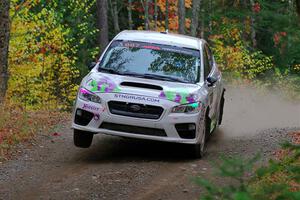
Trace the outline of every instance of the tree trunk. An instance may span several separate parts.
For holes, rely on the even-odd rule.
[[[149,30],[153,30],[151,26],[151,21],[152,23],[154,18],[153,7],[154,3],[153,0],[148,0],[149,2],[150,7],[147,9],[149,9],[148,12],[149,10],[148,19]]]
[[[145,25],[145,30],[149,30],[149,0],[147,0],[145,1],[144,12],[144,19],[145,17],[144,21]]]
[[[201,26],[200,37],[203,38],[205,37],[205,10],[203,9],[201,9],[201,17],[202,15],[201,22]]]
[[[178,15],[179,21],[178,19],[179,23],[179,33],[181,34],[185,34],[185,0],[178,0]]]
[[[169,0],[166,0],[166,5],[165,20],[165,30],[167,31],[169,28]]]
[[[210,12],[209,17],[209,21],[208,25],[209,29],[209,34],[212,34],[212,19],[213,11],[212,0],[209,0],[209,14]]]
[[[191,30],[191,34],[192,36],[196,36],[197,35],[197,31],[199,22],[199,12],[200,8],[201,0],[193,0],[192,5],[192,15]]]
[[[100,51],[102,52],[105,48],[108,43],[108,20],[107,13],[108,7],[107,0],[97,0],[96,5],[97,3],[97,26],[99,30],[99,34],[97,39],[100,47]]]
[[[1,0],[0,3],[0,104],[4,102],[6,92],[7,88],[8,78],[8,51],[9,47],[10,29],[10,20],[9,16],[10,0]]]
[[[256,12],[252,11],[251,20],[251,39],[253,48],[256,48],[257,46],[256,34],[255,25],[255,13]],[[251,8],[252,10],[255,3],[254,0],[250,0]]]
[[[132,13],[132,0],[128,0],[128,8],[127,6],[128,12],[128,20],[129,30],[132,30],[133,28]]]
[[[109,0],[110,9],[111,13],[111,16],[113,20],[114,29],[114,33],[117,34],[120,32],[119,23],[119,21],[118,12],[119,14],[117,2],[116,0],[113,1]]]
[[[157,25],[158,15],[158,11],[157,0],[154,0],[154,24],[155,28],[154,26],[155,30],[156,32],[157,30]]]
[[[113,16],[114,22],[114,26],[115,34],[118,34],[120,32],[119,23],[119,19],[118,15],[119,11],[118,10],[118,6],[116,1],[114,1],[113,4],[114,18]]]
[[[296,11],[298,15],[298,20],[300,25],[300,0],[296,0]]]

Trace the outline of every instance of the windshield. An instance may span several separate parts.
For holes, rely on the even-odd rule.
[[[151,77],[154,79],[158,79],[158,77],[170,78],[170,81],[174,81],[178,80],[183,82],[196,83],[199,79],[199,70],[200,56],[198,50],[191,49],[150,43],[126,41],[114,41],[110,46],[100,63],[99,71],[108,72],[108,73],[114,71],[115,73],[129,75],[148,75],[143,78]]]

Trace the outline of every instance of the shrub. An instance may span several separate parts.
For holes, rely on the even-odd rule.
[[[242,32],[238,28],[238,24],[232,25],[222,25],[224,27],[218,35],[213,35],[209,38],[212,41],[215,58],[221,70],[226,73],[230,74],[231,79],[244,79],[251,80],[262,77],[267,72],[274,68],[273,57],[264,55],[262,51],[249,51],[250,47],[242,40]],[[226,20],[222,23],[231,23]]]
[[[14,148],[16,144],[27,141],[33,139],[36,134],[40,132],[44,132],[46,134],[54,130],[55,127],[66,118],[66,113],[57,112],[45,110],[33,111],[27,111],[20,107],[16,107],[15,105],[1,105],[0,110],[0,161],[7,158],[10,154],[12,149]]]
[[[218,186],[209,182],[208,180],[201,178],[196,178],[196,183],[206,189],[206,193],[200,199],[207,200],[219,199],[226,200],[279,200],[283,199],[288,200],[296,200],[300,199],[300,145],[287,142],[281,145],[285,153],[279,160],[270,160],[268,165],[259,168],[255,170],[253,170],[254,163],[258,160],[258,155],[250,159],[244,159],[237,157],[230,158],[222,157],[222,163],[218,169],[219,176],[231,179],[231,184],[224,186]],[[246,174],[254,174],[251,178],[247,178]],[[300,137],[300,133],[298,133],[298,141]]]

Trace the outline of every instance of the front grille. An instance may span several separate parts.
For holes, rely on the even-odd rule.
[[[167,136],[164,130],[162,129],[151,128],[135,126],[119,124],[104,122],[103,122],[99,128],[101,128],[116,131],[125,132],[135,134],[147,135],[154,136],[166,137]]]
[[[109,101],[108,104],[110,113],[118,115],[133,117],[139,118],[152,119],[159,119],[162,114],[164,109],[162,107],[149,105],[140,104],[123,102],[117,101]]]

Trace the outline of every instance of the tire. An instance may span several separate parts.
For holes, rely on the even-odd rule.
[[[224,95],[225,89],[222,94],[221,101],[220,102],[219,115],[218,124],[221,125],[223,117],[223,113],[225,100]]]
[[[83,148],[87,148],[90,147],[91,144],[93,139],[93,133],[85,131],[81,131],[81,130],[74,129],[73,136],[74,145],[77,147]]]
[[[196,158],[203,158],[205,156],[206,150],[206,143],[208,139],[210,130],[210,127],[208,114],[206,114],[205,120],[203,124],[205,125],[204,130],[204,131],[203,135],[199,144],[194,144],[193,147],[193,157]]]

